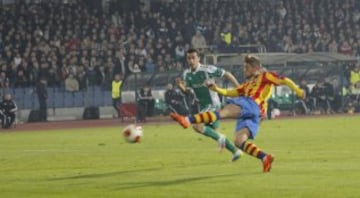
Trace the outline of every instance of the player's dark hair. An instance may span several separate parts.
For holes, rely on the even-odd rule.
[[[194,48],[189,48],[191,49],[188,49],[186,53],[189,54],[194,53],[198,54],[196,55],[200,57],[200,55],[198,50]]]

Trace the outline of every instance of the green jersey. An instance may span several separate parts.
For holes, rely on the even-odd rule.
[[[219,68],[212,65],[204,65],[200,64],[200,65],[195,71],[191,71],[191,69],[186,69],[183,74],[183,78],[187,87],[192,88],[194,92],[196,97],[199,101],[200,107],[200,111],[204,111],[213,110],[220,108],[221,104],[219,96],[216,92],[210,90],[207,86],[206,81],[210,79],[219,78],[225,74],[225,70]]]

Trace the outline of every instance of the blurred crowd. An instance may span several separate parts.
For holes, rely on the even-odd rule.
[[[303,100],[297,100],[295,107],[295,113],[304,114],[330,114],[335,113],[346,112],[351,114],[360,112],[360,63],[358,63],[350,70],[346,68],[350,67],[347,64],[344,68],[344,75],[340,82],[338,77],[327,77],[323,79],[318,80],[315,84],[310,84],[305,80],[300,81],[300,86],[305,92],[306,98]],[[275,102],[274,109],[277,106]]]
[[[186,1],[182,0],[162,1],[151,1],[143,3],[139,0],[110,0],[106,1],[96,0],[51,0],[38,3],[12,3],[0,6],[0,78],[2,86],[19,87],[33,87],[39,79],[46,78],[49,87],[61,87],[73,91],[81,90],[94,85],[110,88],[114,74],[121,74],[124,78],[138,68],[143,72],[181,71],[185,66],[184,54],[189,47],[195,47],[202,51],[233,52],[255,52],[250,48],[244,48],[239,46],[254,44],[265,47],[268,52],[286,52],[305,53],[315,51],[331,51],[360,57],[360,1],[354,0],[259,0],[255,1],[247,0],[206,0]]]

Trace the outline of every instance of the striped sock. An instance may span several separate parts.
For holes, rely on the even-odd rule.
[[[207,112],[199,113],[197,114],[188,116],[188,120],[192,123],[211,123],[216,121],[220,119],[220,116],[218,112],[216,111],[211,111]]]
[[[244,152],[261,160],[266,156],[266,153],[265,153],[258,148],[255,144],[251,143],[252,142],[245,141],[240,147],[240,149],[244,151]]]

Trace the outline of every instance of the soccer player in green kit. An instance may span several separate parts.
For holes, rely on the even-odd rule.
[[[221,108],[221,102],[219,97],[217,93],[209,89],[207,85],[207,82],[216,78],[224,78],[231,82],[237,88],[239,84],[235,77],[229,72],[228,72],[223,69],[216,67],[212,65],[204,65],[200,63],[200,59],[199,52],[195,49],[189,49],[186,55],[187,61],[190,68],[185,70],[183,73],[183,79],[179,78],[176,79],[176,83],[177,85],[183,93],[193,91],[195,95],[199,102],[200,112],[205,112],[211,110],[216,110]],[[220,151],[225,148],[233,154],[232,161],[236,161],[242,154],[241,150],[237,149],[232,142],[228,140],[225,136],[220,133],[216,131],[219,126],[219,121],[205,125],[203,124],[193,124],[193,129],[197,132],[213,139],[218,142],[219,149]]]

